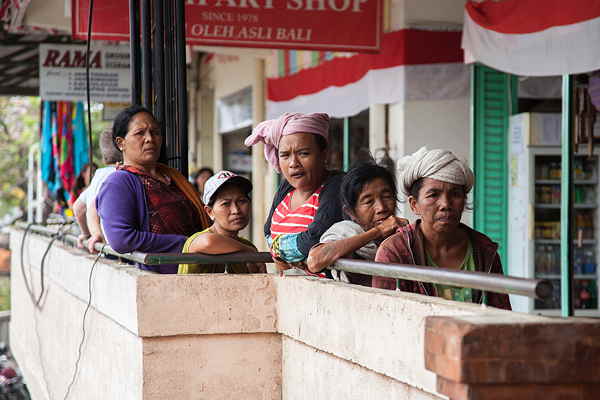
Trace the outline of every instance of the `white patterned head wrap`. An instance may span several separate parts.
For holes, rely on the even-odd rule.
[[[402,192],[406,197],[410,196],[410,190],[412,186],[418,179],[425,178],[430,178],[445,182],[464,186],[466,194],[473,188],[474,176],[472,171],[466,162],[460,159],[449,150],[440,149],[428,150],[424,146],[414,153],[401,158],[398,162],[398,168],[401,174],[400,182]]]

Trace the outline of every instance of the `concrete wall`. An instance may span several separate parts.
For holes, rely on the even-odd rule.
[[[436,376],[425,368],[425,321],[432,316],[479,318],[490,322],[509,319],[512,324],[544,321],[548,319],[412,294],[367,288],[311,278],[270,275],[237,276],[233,275],[157,275],[102,259],[94,267],[92,278],[92,306],[86,320],[86,336],[78,375],[72,390],[72,399],[262,399],[441,399],[436,383]],[[46,289],[41,309],[36,309],[26,291],[18,257],[13,258],[11,345],[35,400],[62,398],[72,375],[82,332],[82,317],[88,298],[88,283],[94,258],[57,243],[50,250],[44,272]],[[49,239],[30,234],[25,241],[25,275],[39,294],[40,261]],[[18,255],[23,232],[15,229],[11,234],[11,249]]]
[[[276,332],[276,297],[271,277],[264,275],[246,277],[229,275],[197,276],[161,276],[103,259],[94,266],[92,278],[92,306],[86,317],[86,334],[77,378],[71,390],[71,399],[225,399],[232,393],[248,393],[248,399],[277,398],[280,392],[281,370],[281,338]],[[11,341],[11,348],[23,371],[34,400],[63,398],[72,377],[82,335],[83,314],[89,297],[88,284],[94,259],[78,250],[64,247],[58,242],[50,249],[44,269],[45,289],[40,309],[34,307],[25,286],[19,258],[13,258]],[[24,272],[36,295],[40,292],[40,262],[49,239],[29,234],[25,242]],[[22,231],[12,231],[11,248],[19,251]]]

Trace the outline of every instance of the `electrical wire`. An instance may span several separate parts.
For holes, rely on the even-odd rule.
[[[62,228],[68,224],[70,229],[72,222],[68,222],[70,223],[65,223],[59,227],[58,231],[52,238],[48,244],[46,249],[42,257],[40,265],[40,293],[38,297],[35,301],[36,307],[41,308],[41,303],[45,290],[45,276],[44,272],[45,268],[45,262],[50,250],[52,246],[56,240],[62,238],[62,236],[69,232],[62,232]]]
[[[67,225],[71,226],[72,222],[63,222],[56,233],[52,237],[45,250],[40,263],[40,292],[38,296],[34,295],[33,285],[27,277],[25,272],[24,261],[24,253],[25,241],[28,234],[33,223],[28,224],[25,230],[21,241],[20,258],[20,263],[21,271],[25,287],[35,307],[41,310],[41,304],[43,296],[45,292],[45,262],[51,248],[55,241],[61,238],[66,232],[61,231]]]
[[[88,150],[88,154],[90,165],[90,180],[95,172],[93,166],[92,137],[91,99],[90,80],[91,37],[93,18],[94,0],[90,0],[88,14],[88,22],[86,64],[86,96],[87,104],[88,126],[88,139],[89,145]],[[85,323],[88,312],[91,307],[92,293],[92,278],[95,267],[104,250],[105,243],[96,257],[91,267],[88,282],[88,289],[89,295],[87,304],[82,319],[82,337],[78,349],[78,355],[75,364],[73,375],[65,393],[64,400],[68,398],[71,392],[72,387],[76,380],[82,355],[82,351],[86,336]]]
[[[24,283],[27,290],[29,294],[31,299],[35,302],[27,277],[25,273],[24,260],[24,253],[25,241],[27,236],[30,231],[30,229],[35,223],[29,223],[25,229],[22,238],[21,242],[20,255],[20,267]]]
[[[87,103],[88,125],[88,153],[90,169],[90,179],[92,178],[95,172],[94,169],[92,145],[92,120],[91,116],[90,71],[91,43],[91,33],[92,29],[94,0],[90,0],[88,14],[88,23],[87,42],[86,65],[86,93]]]
[[[79,371],[79,367],[83,352],[83,346],[85,341],[86,335],[86,331],[85,326],[86,318],[88,313],[91,308],[92,296],[92,283],[93,273],[99,259],[103,253],[106,243],[102,247],[100,251],[95,258],[89,273],[88,282],[88,301],[83,315],[82,322],[82,333],[81,340],[78,347],[78,353],[77,358],[75,364],[74,371],[70,382],[65,393],[63,400],[67,400],[71,392],[73,386],[75,382]]]

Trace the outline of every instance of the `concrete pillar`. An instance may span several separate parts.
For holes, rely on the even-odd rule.
[[[214,129],[212,130],[214,133],[212,144],[213,164],[215,172],[223,169],[223,156],[222,135],[218,131],[218,111],[217,113],[214,103],[213,106],[213,113],[212,117],[213,125]]]
[[[272,172],[268,169],[264,156],[264,145],[260,143],[253,146],[252,151],[252,181],[253,185],[252,200],[253,204],[252,211],[252,240],[259,250],[266,250],[266,243],[264,238],[263,225],[268,215],[268,211],[272,197],[266,198],[267,177]],[[266,116],[265,103],[265,61],[260,58],[256,58],[254,62],[255,74],[252,89],[252,109],[253,127],[265,120]]]
[[[217,168],[214,161],[215,157],[214,149],[216,140],[215,138],[217,134],[215,131],[214,117],[216,113],[214,111],[214,89],[202,86],[198,93],[197,102],[197,106],[200,111],[200,117],[197,122],[197,128],[199,132],[199,139],[197,143],[197,161],[198,167],[202,167],[207,166],[212,167],[216,172]]]
[[[376,152],[377,150],[385,147],[386,123],[386,108],[384,104],[377,104],[369,106],[369,148],[372,155],[377,156]]]

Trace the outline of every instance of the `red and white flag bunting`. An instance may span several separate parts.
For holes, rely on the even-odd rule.
[[[467,97],[469,92],[469,67],[462,64],[463,56],[460,46],[461,31],[442,31],[405,29],[385,34],[383,38],[381,54],[358,54],[347,57],[338,57],[323,62],[317,66],[304,69],[285,77],[272,77],[267,80],[267,118],[276,118],[284,112],[325,112],[334,117],[340,118],[354,115],[374,104],[385,104],[416,100],[435,100]]]
[[[531,76],[546,76],[589,72],[600,68],[600,0],[579,0],[575,1],[553,0],[512,0],[492,1],[488,0],[481,2],[468,1],[466,5],[462,44],[466,62],[478,61],[497,69],[518,75]]]

